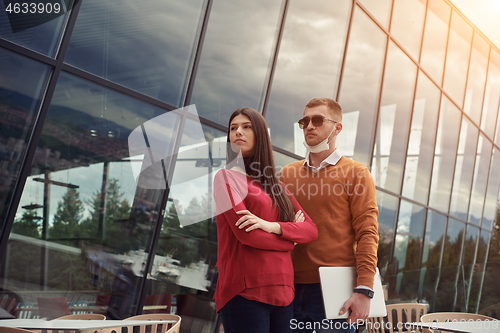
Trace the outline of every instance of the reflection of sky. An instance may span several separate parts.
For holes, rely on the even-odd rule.
[[[169,0],[160,1],[146,0],[140,2],[129,0],[112,1],[89,0],[83,2],[70,43],[65,61],[70,64],[97,75],[177,106],[181,104],[181,100],[193,52],[193,48],[199,27],[204,0],[185,0],[181,1]]]
[[[230,115],[236,108],[249,107],[259,110],[265,80],[268,74],[270,60],[277,30],[281,5],[281,1],[256,0],[252,1],[242,0],[221,0],[213,3],[197,74],[191,102],[197,104],[199,115],[214,121],[226,125]]]

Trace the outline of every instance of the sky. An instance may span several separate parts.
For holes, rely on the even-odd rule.
[[[496,45],[500,50],[500,0],[450,0],[473,24],[486,35],[486,37]]]

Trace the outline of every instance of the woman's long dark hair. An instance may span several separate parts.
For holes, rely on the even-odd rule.
[[[253,109],[249,108],[242,108],[234,111],[229,120],[227,136],[227,142],[230,142],[230,133],[231,123],[234,117],[241,115],[247,116],[251,122],[255,140],[255,144],[251,156],[243,158],[246,173],[251,177],[259,181],[262,188],[271,198],[275,207],[278,209],[281,222],[287,222],[294,221],[294,209],[291,201],[282,185],[276,176],[276,172],[271,143],[265,119],[260,113]],[[227,152],[227,164],[235,160],[238,154],[228,147]]]

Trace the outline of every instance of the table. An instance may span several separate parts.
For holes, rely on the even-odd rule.
[[[424,322],[408,323],[406,324],[414,328],[416,327],[427,328],[433,330],[439,330],[445,332],[470,333],[487,333],[500,332],[500,321],[479,321],[464,321],[460,322],[456,321],[448,322]]]
[[[56,320],[48,321],[41,319],[9,319],[5,320],[0,320],[0,327],[13,327],[31,330],[45,330],[49,331],[56,330],[69,330],[84,333],[100,329],[130,326],[140,326],[152,324],[161,324],[176,323],[176,320],[166,320],[162,321],[154,320],[149,321],[145,320],[126,320],[128,321],[120,320]]]

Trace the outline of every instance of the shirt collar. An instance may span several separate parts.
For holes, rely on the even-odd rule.
[[[336,165],[343,155],[337,147],[333,152],[320,163],[319,167],[315,167],[310,165],[309,159],[309,155],[310,153],[308,152],[303,163],[304,166],[310,167],[313,171],[317,171],[316,172],[329,165]]]

